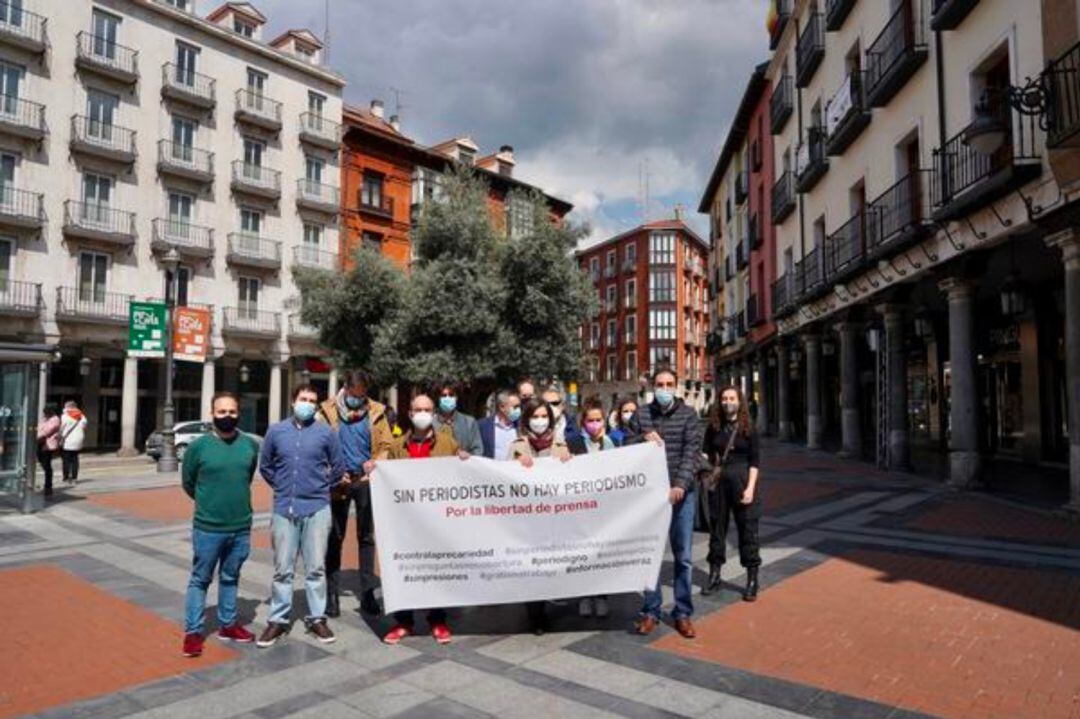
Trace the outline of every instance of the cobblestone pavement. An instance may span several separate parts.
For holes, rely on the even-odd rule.
[[[296,627],[284,645],[266,650],[208,641],[206,655],[193,661],[179,657],[183,593],[188,575],[190,506],[173,476],[157,476],[140,462],[104,463],[38,515],[0,514],[0,609],[7,648],[0,656],[0,717],[318,717],[737,717],[1080,717],[1080,524],[984,495],[956,494],[907,475],[893,474],[798,448],[767,443],[763,484],[765,495],[763,593],[755,605],[739,601],[742,570],[733,562],[724,567],[729,586],[718,596],[696,597],[699,638],[686,642],[667,627],[647,640],[627,632],[640,598],[616,597],[608,620],[581,619],[570,602],[551,608],[555,631],[540,638],[527,634],[523,607],[503,606],[451,611],[455,642],[442,648],[423,635],[389,648],[377,640],[389,622],[360,616],[351,589],[356,583],[356,548],[347,557],[345,615],[333,623],[339,642],[321,646]],[[268,537],[268,494],[259,479],[254,547],[241,581],[241,614],[258,631],[265,622],[271,567]],[[703,535],[695,543],[696,585],[705,579]]]

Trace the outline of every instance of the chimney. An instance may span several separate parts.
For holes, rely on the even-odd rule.
[[[684,213],[685,209],[683,205],[681,204],[676,204],[674,209],[676,221],[680,221],[680,222],[684,220]]]
[[[380,119],[384,118],[384,105],[383,100],[375,99],[371,101],[370,110],[371,114]]]
[[[395,114],[390,117],[389,122],[390,125],[394,131],[400,133],[401,127],[399,115]]]
[[[510,161],[514,161],[514,148],[510,145],[504,145],[499,148],[499,154],[507,156]]]

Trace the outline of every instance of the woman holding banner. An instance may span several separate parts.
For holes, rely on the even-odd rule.
[[[582,434],[568,440],[568,448],[572,455],[582,455],[597,452],[614,450],[617,446],[606,433],[603,406],[598,396],[591,396],[582,403]],[[579,602],[579,613],[583,618],[595,615],[598,619],[607,617],[609,612],[607,595],[599,595],[592,597],[582,597]]]
[[[720,392],[719,401],[711,408],[704,441],[704,449],[713,468],[708,481],[709,550],[708,559],[710,569],[708,581],[701,593],[706,595],[718,591],[721,585],[721,569],[725,559],[725,541],[730,518],[734,515],[741,564],[747,571],[747,582],[743,597],[745,601],[755,601],[758,591],[758,571],[761,564],[758,535],[758,522],[763,508],[759,486],[759,440],[750,420],[749,411],[740,389],[729,385]]]
[[[518,461],[526,468],[532,467],[536,458],[554,457],[566,462],[572,457],[565,442],[556,437],[554,413],[549,403],[534,398],[524,404],[519,425],[519,438],[510,445],[510,458]],[[543,634],[549,629],[544,601],[526,603],[531,631],[538,636]]]

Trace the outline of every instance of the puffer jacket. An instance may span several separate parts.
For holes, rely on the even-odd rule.
[[[696,474],[702,464],[702,450],[704,439],[704,425],[698,414],[680,398],[676,398],[669,409],[664,410],[656,400],[645,406],[638,409],[637,419],[642,436],[654,430],[663,439],[671,486],[681,488],[687,491],[693,487]]]

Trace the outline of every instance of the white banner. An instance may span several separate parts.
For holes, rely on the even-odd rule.
[[[826,105],[825,113],[826,119],[826,134],[830,137],[834,134],[838,126],[851,109],[853,101],[853,91],[852,76],[848,75],[837,92]]]
[[[371,489],[385,611],[492,604],[640,591],[655,586],[667,540],[671,511],[668,501],[669,481],[663,448],[650,443],[572,458],[565,463],[555,459],[539,459],[528,470],[515,461],[448,458],[378,461]]]

